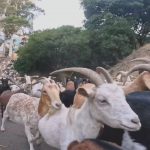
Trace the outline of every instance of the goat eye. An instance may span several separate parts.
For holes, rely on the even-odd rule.
[[[43,94],[46,94],[46,91],[43,91]]]
[[[107,100],[103,99],[104,100],[99,100],[99,103],[103,104],[107,104],[108,103]]]

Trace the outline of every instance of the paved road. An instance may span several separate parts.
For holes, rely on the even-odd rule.
[[[22,125],[19,125],[12,122],[8,120],[6,123],[6,130],[5,132],[1,132],[0,130],[0,145],[8,146],[5,148],[0,147],[0,150],[29,150],[29,146],[25,135],[24,133],[24,129]],[[38,145],[40,146],[35,145],[35,150],[57,150],[53,148],[48,146],[46,143],[42,142],[42,144]],[[1,117],[0,119],[0,126],[1,124]]]

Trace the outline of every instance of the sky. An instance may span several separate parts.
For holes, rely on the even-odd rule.
[[[35,30],[39,30],[55,28],[59,27],[63,25],[71,25],[77,27],[82,27],[83,25],[83,20],[85,19],[83,9],[81,5],[80,4],[80,0],[41,0],[43,1],[36,2],[37,6],[44,9],[45,11],[45,15],[41,15],[36,18],[33,23],[33,29]]]

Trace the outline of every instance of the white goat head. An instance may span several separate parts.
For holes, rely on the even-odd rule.
[[[40,82],[38,83],[32,84],[32,88],[31,92],[32,96],[39,97],[40,99],[41,95],[41,90],[43,86],[44,85]]]
[[[21,88],[16,85],[11,85],[10,87],[12,92],[15,92],[21,90],[19,89]]]
[[[89,101],[89,103],[91,103],[93,104],[88,106],[90,106],[90,112],[93,118],[94,118],[98,121],[108,125],[115,128],[121,128],[132,131],[133,130],[137,130],[141,127],[140,122],[138,116],[135,114],[127,103],[125,98],[123,90],[121,88],[114,84],[109,84],[107,83],[87,91],[85,89],[81,88],[78,89],[78,92],[83,95],[86,96]]]
[[[60,72],[68,71],[72,71],[80,73],[88,77],[96,86],[95,88],[89,89],[79,88],[78,91],[81,94],[87,97],[87,101],[89,105],[89,112],[93,118],[99,122],[115,128],[120,128],[132,131],[133,130],[139,130],[141,126],[140,121],[138,117],[132,110],[129,105],[126,101],[124,93],[121,87],[120,87],[113,83],[105,83],[102,81],[100,75],[94,71],[90,70],[91,69],[74,67],[72,68],[67,68],[58,70],[51,73],[51,75]],[[110,79],[110,82],[114,80]]]

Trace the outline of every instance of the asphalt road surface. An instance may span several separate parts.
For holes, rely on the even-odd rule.
[[[14,123],[11,121],[7,120],[6,123],[6,130],[5,132],[1,132],[0,130],[0,150],[29,150],[29,145],[26,137],[24,131],[24,127],[21,125]],[[36,150],[57,150],[53,148],[48,146],[46,143],[43,142],[39,145],[34,145],[35,149]],[[1,116],[0,118],[0,126],[1,124]],[[5,146],[7,147],[1,147],[1,145]]]

